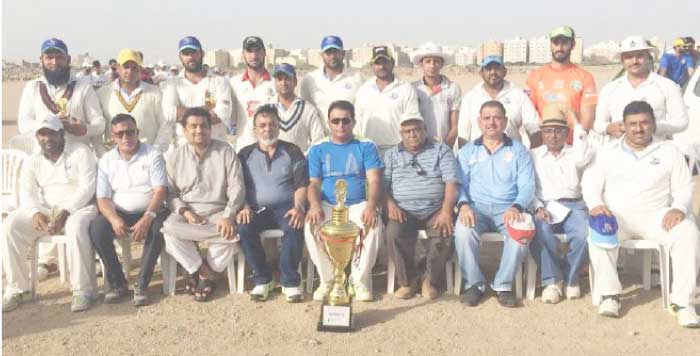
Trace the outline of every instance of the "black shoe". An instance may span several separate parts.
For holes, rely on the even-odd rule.
[[[461,302],[473,307],[478,305],[483,295],[483,292],[476,286],[471,286],[471,287],[467,289],[461,299]]]
[[[510,291],[498,291],[497,294],[497,298],[500,304],[505,307],[509,308],[513,308],[517,306],[518,302],[514,294]]]
[[[108,292],[105,294],[104,299],[104,303],[107,304],[112,304],[120,302],[127,294],[128,293],[128,289],[125,284],[122,286],[115,288],[113,288]]]

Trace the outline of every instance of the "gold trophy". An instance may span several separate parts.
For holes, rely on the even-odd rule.
[[[48,224],[49,230],[52,230],[58,221],[61,215],[62,209],[61,209],[57,206],[52,206],[50,211]],[[60,233],[60,231],[55,231],[56,234]]]
[[[204,100],[205,106],[206,109],[211,110],[215,108],[216,104],[216,99],[212,96],[211,92],[207,89],[206,91],[205,89],[205,96]]]
[[[67,117],[68,115],[67,107],[68,105],[68,101],[66,98],[62,97],[56,100],[55,105],[59,112],[59,115],[63,117]]]
[[[347,189],[347,182],[340,178],[335,185],[336,206],[332,210],[331,220],[324,223],[320,229],[320,233],[323,250],[328,256],[334,268],[334,283],[322,306],[321,317],[316,330],[323,331],[334,331],[343,332],[352,331],[352,312],[350,304],[351,300],[347,290],[347,278],[345,274],[345,268],[352,259],[355,245],[355,241],[360,232],[360,228],[348,220],[348,210],[345,204]]]

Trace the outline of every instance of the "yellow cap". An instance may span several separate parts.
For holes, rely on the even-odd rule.
[[[129,61],[134,61],[137,65],[142,66],[142,60],[140,55],[137,50],[131,49],[122,49],[119,53],[117,57],[117,64],[122,65]]]
[[[683,38],[675,38],[672,43],[672,47],[681,47],[685,45],[685,42]]]

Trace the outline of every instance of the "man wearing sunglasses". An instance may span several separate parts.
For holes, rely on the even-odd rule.
[[[174,122],[166,121],[162,111],[162,97],[160,89],[154,85],[140,81],[140,73],[143,65],[142,60],[137,51],[133,49],[123,49],[118,53],[117,60],[118,64],[117,71],[119,75],[118,79],[103,87],[97,92],[106,122],[110,121],[119,114],[127,114],[135,119],[138,130],[138,139],[145,143],[152,145],[161,152],[165,152],[172,141]],[[111,128],[104,134],[111,137]],[[118,145],[118,140],[113,142]]]
[[[369,302],[373,299],[370,287],[371,272],[375,262],[382,226],[378,214],[379,204],[382,198],[382,181],[381,172],[384,167],[375,144],[371,140],[354,138],[353,131],[356,122],[354,106],[349,101],[336,101],[330,105],[328,114],[331,136],[315,144],[309,149],[308,158],[310,183],[308,189],[309,210],[306,217],[307,222],[305,239],[310,257],[319,272],[321,282],[312,299],[322,301],[330,291],[333,279],[333,270],[331,262],[315,232],[321,224],[331,217],[331,212],[336,202],[334,191],[337,179],[344,179],[347,183],[346,205],[349,211],[349,219],[362,228],[354,258],[351,262],[350,290],[356,300]]]
[[[459,189],[459,179],[455,160],[451,148],[445,143],[436,142],[432,137],[427,137],[427,131],[423,119],[403,119],[400,125],[402,142],[385,153],[384,187],[389,219],[386,234],[389,253],[396,267],[396,273],[400,287],[394,294],[397,298],[406,299],[413,297],[417,290],[418,283],[421,279],[416,267],[415,252],[418,234],[418,230],[425,230],[428,238],[426,249],[426,269],[421,286],[421,293],[424,298],[435,299],[438,295],[438,288],[445,279],[445,264],[452,254],[452,238],[454,223],[453,212]]]
[[[579,298],[581,294],[578,278],[581,269],[587,261],[588,211],[585,203],[582,199],[580,181],[584,169],[593,160],[594,151],[588,142],[586,132],[579,123],[574,123],[573,146],[566,144],[569,127],[559,106],[552,105],[543,109],[544,118],[541,128],[544,145],[531,150],[536,174],[535,223],[537,230],[535,238],[531,245],[531,249],[540,266],[541,280],[544,287],[542,294],[542,302],[553,305],[560,301],[565,291],[568,299]],[[568,247],[567,258],[560,258],[558,252],[560,242],[554,233],[565,233]]]
[[[134,287],[133,306],[142,306],[148,304],[147,290],[156,263],[164,244],[161,228],[163,222],[167,216],[163,203],[167,195],[167,179],[164,160],[160,152],[152,146],[139,141],[139,131],[134,116],[123,113],[115,116],[111,121],[111,136],[116,145],[99,160],[97,182],[97,205],[101,214],[90,224],[90,237],[94,247],[105,265],[104,275],[111,288],[104,296],[104,303],[116,303],[128,294],[127,280],[115,251],[114,239],[129,239],[138,243],[143,242],[143,252],[139,274]],[[120,80],[126,76],[120,75]]]

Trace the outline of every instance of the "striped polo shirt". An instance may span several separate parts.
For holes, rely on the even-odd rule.
[[[415,155],[407,150],[402,142],[388,150],[385,154],[384,186],[387,191],[394,199],[401,209],[421,219],[429,217],[437,211],[442,205],[446,182],[460,182],[457,172],[457,164],[451,149],[445,144],[436,142],[428,138],[423,148]]]

